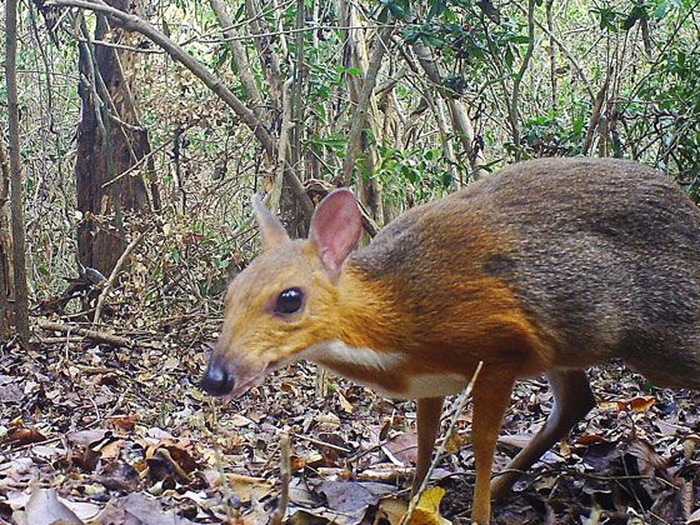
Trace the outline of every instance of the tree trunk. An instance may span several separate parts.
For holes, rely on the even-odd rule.
[[[125,214],[149,214],[152,208],[143,173],[152,166],[143,160],[151,151],[147,132],[140,124],[130,88],[131,70],[136,57],[135,53],[101,45],[92,46],[85,23],[82,31],[89,42],[80,44],[80,69],[82,80],[79,89],[82,105],[82,115],[78,130],[78,147],[76,167],[78,209],[84,214],[78,229],[79,258],[82,264],[108,276],[127,244],[124,225]],[[116,40],[122,43],[137,36],[110,26],[114,20],[98,14],[95,40]],[[126,12],[134,12],[136,3],[124,0],[109,0],[109,5]]]

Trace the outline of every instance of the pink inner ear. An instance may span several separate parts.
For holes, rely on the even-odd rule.
[[[321,203],[314,214],[311,224],[309,239],[317,245],[324,265],[334,279],[339,276],[343,263],[358,243],[362,232],[362,223],[359,209],[353,193],[346,189],[338,189],[329,194]]]

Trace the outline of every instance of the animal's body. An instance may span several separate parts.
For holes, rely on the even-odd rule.
[[[242,393],[270,370],[303,357],[394,397],[418,398],[419,455],[416,482],[427,472],[444,396],[461,391],[482,360],[484,364],[474,389],[474,444],[477,473],[473,520],[481,525],[489,522],[491,495],[503,496],[518,476],[513,471],[527,469],[595,405],[583,368],[620,357],[658,385],[700,389],[700,212],[669,177],[636,163],[609,159],[545,159],[513,165],[445,198],[409,210],[387,226],[367,247],[352,252],[361,234],[361,220],[354,197],[346,190],[334,191],[318,206],[308,240],[289,240],[279,220],[258,204],[257,209],[266,250],[230,285],[224,329],[202,384],[212,394]],[[555,393],[555,406],[546,425],[513,461],[510,473],[497,477],[491,492],[489,483],[496,440],[515,379],[545,373]]]

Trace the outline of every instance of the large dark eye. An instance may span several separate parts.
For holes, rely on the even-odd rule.
[[[275,307],[275,312],[282,314],[291,314],[297,312],[301,309],[303,302],[303,294],[300,288],[294,287],[283,291],[278,298]]]

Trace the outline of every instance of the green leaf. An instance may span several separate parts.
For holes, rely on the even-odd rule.
[[[573,135],[577,138],[582,136],[585,128],[585,119],[583,114],[579,114],[575,119],[573,125]]]
[[[639,20],[648,20],[648,14],[645,5],[641,4],[636,4],[632,9],[629,14],[622,23],[621,26],[623,30],[628,31],[634,27],[635,23]]]
[[[514,55],[510,46],[507,46],[505,50],[505,56],[504,58],[507,66],[512,69],[514,61]]]
[[[511,42],[515,44],[529,44],[530,40],[528,36],[522,35],[515,35],[510,38]]]
[[[618,17],[618,14],[614,10],[610,8],[605,7],[603,8],[592,9],[591,12],[598,14],[600,21],[599,26],[601,30],[605,30],[616,31],[617,29],[615,22]]]
[[[414,184],[420,180],[420,174],[414,169],[407,166],[402,166],[401,171],[402,175],[410,182]]]
[[[417,27],[407,27],[403,29],[403,34],[405,42],[409,44],[413,44],[418,41],[422,34],[421,30]]]
[[[431,20],[441,15],[445,10],[447,6],[446,2],[443,0],[432,0],[428,16],[428,20]]]
[[[441,173],[441,176],[440,181],[443,187],[443,188],[447,189],[451,186],[453,181],[453,177],[452,173],[445,171]]]

